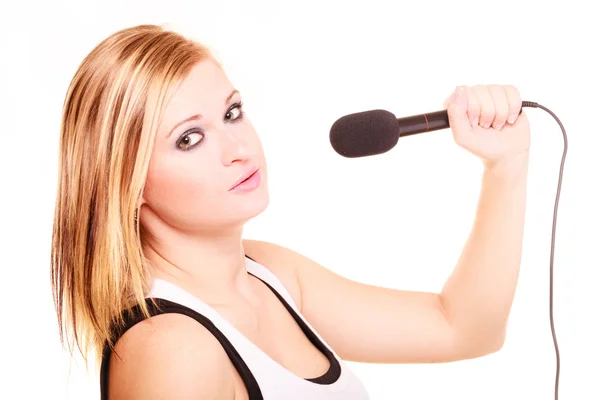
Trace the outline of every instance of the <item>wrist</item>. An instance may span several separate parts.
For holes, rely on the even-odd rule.
[[[510,180],[525,175],[528,169],[529,161],[529,152],[526,151],[518,154],[505,157],[494,161],[484,160],[484,175],[494,176],[494,177],[505,180]]]

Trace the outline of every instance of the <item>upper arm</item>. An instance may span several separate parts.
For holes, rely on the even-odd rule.
[[[271,268],[276,266],[275,275],[283,268],[290,270],[285,273],[295,278],[301,312],[322,337],[327,341],[342,358],[353,361],[391,363],[434,362],[446,362],[470,357],[457,340],[456,335],[444,314],[441,296],[437,293],[393,289],[365,284],[348,279],[289,249],[269,243],[263,243],[261,251],[255,250],[255,254],[269,254],[255,260]]]
[[[348,360],[363,362],[398,363],[445,362],[464,358],[457,343],[455,333],[445,316],[440,295],[436,293],[395,289],[357,282],[344,277],[300,255],[294,255],[298,278],[302,294],[302,312],[311,323],[337,350],[340,356]]]
[[[179,314],[163,314],[143,321],[132,327],[118,340],[110,360],[109,389],[109,399],[114,400],[127,399],[131,400],[140,399],[144,400],[174,398],[234,399],[234,387],[233,372],[228,357],[217,340],[209,331],[192,319]]]

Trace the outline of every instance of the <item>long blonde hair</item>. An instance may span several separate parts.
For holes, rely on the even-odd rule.
[[[144,299],[150,281],[149,270],[142,253],[142,229],[136,221],[136,205],[143,189],[157,128],[170,96],[196,62],[208,59],[216,61],[207,48],[179,34],[154,25],[142,25],[122,30],[103,40],[81,63],[69,87],[64,104],[60,135],[59,175],[52,236],[51,275],[54,301],[63,345],[66,341],[72,353],[76,344],[87,365],[89,354],[100,360],[104,345],[114,346],[111,327],[123,323],[122,312],[138,304],[148,316]]]

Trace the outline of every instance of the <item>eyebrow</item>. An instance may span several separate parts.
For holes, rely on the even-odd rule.
[[[190,121],[203,119],[201,114],[196,114],[194,115],[189,117],[177,123],[171,130],[167,136],[168,139],[172,133],[180,126],[185,123]],[[234,89],[227,97],[225,100],[225,105],[227,105],[231,100],[233,96],[239,92],[238,90]]]

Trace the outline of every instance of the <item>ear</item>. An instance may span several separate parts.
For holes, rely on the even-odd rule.
[[[141,206],[146,203],[145,198],[144,200],[143,196],[140,196],[140,197],[136,203],[136,208],[139,209],[140,209]]]
[[[137,202],[136,203],[136,209],[139,209],[142,205],[147,203],[147,202],[144,197],[143,192],[138,198]]]
[[[141,206],[146,203],[145,198],[144,200],[143,196],[140,196],[137,201],[136,203],[136,207],[134,213],[134,220],[137,228],[137,226],[139,226],[140,222],[139,224]]]

